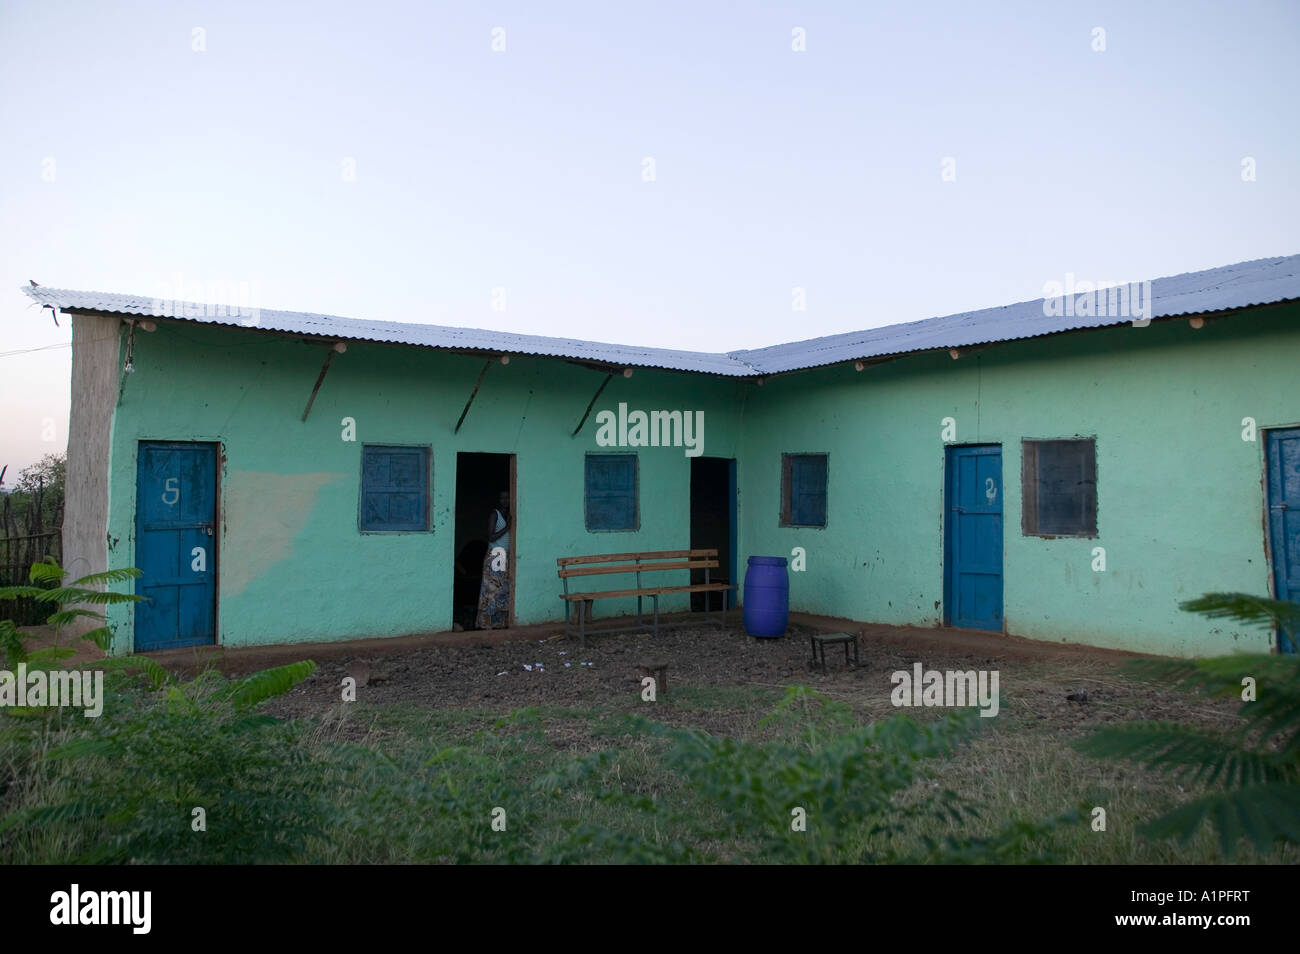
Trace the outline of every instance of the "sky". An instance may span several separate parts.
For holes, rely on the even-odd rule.
[[[80,2],[0,0],[0,459],[10,489],[20,468],[67,447],[70,321],[58,325],[19,291],[31,279],[43,285],[710,351],[748,348],[1041,298],[1048,282],[1141,280],[1300,251],[1300,2],[824,2],[488,3]]]

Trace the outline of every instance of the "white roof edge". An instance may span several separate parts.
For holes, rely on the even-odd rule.
[[[1111,327],[1142,318],[1158,319],[1236,310],[1300,299],[1300,254],[1251,261],[1132,284],[1133,301],[1125,299],[1136,314],[1049,314],[1049,308],[1061,308],[1062,299],[1041,299],[917,321],[745,350],[719,353],[645,347],[457,327],[343,318],[321,314],[166,301],[128,295],[28,286],[21,289],[37,302],[66,311],[96,311],[308,335],[446,349],[499,352],[738,377],[755,377],[825,366],[855,360],[1048,336],[1069,331]],[[1104,305],[1102,292],[1093,300]]]

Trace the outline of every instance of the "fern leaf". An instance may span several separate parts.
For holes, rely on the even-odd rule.
[[[1244,623],[1262,626],[1276,626],[1294,634],[1300,627],[1300,603],[1284,600],[1279,600],[1236,592],[1225,593],[1207,593],[1196,599],[1181,603],[1179,608],[1211,618],[1230,618]]]
[[[129,671],[135,669],[141,670],[148,678],[154,689],[160,688],[168,679],[170,675],[167,670],[151,658],[139,656],[124,656],[95,661],[95,666],[100,669],[111,670],[124,670]]]
[[[51,663],[61,659],[65,659],[75,655],[76,650],[70,647],[59,647],[55,646],[37,650],[29,654],[28,661],[35,664]]]
[[[20,824],[29,827],[49,826],[67,821],[94,817],[98,815],[97,804],[85,799],[70,801],[42,808],[22,810],[11,813],[0,821],[0,834]]]
[[[1247,838],[1261,851],[1266,851],[1279,841],[1300,844],[1300,783],[1255,785],[1224,792],[1213,793],[1193,800],[1141,826],[1140,833],[1153,837],[1176,837],[1184,842],[1190,839],[1206,819],[1210,820],[1218,835],[1221,849],[1226,857],[1233,858],[1241,838]]]
[[[76,587],[61,587],[52,589],[36,589],[31,598],[44,602],[63,604],[82,604],[101,605],[143,601],[149,598],[142,595]]]
[[[127,568],[113,569],[85,576],[72,582],[71,586],[84,587],[90,587],[130,581],[143,575],[141,569],[131,567]]]
[[[232,684],[229,691],[229,699],[237,708],[247,708],[266,700],[281,695],[290,690],[293,686],[307,678],[315,671],[316,665],[312,660],[306,660],[257,672],[243,678]]]
[[[27,657],[22,634],[12,620],[0,620],[0,651],[4,652],[8,666],[11,670]]]
[[[1105,758],[1122,758],[1179,776],[1188,776],[1194,781],[1212,783],[1220,780],[1228,787],[1289,780],[1295,776],[1288,763],[1272,753],[1243,749],[1239,740],[1200,728],[1167,722],[1136,722],[1102,728],[1092,735],[1076,743],[1076,748],[1084,754]]]
[[[50,707],[44,706],[35,707],[27,706],[7,706],[0,710],[7,717],[37,720],[46,718],[53,711]]]
[[[1293,702],[1289,705],[1275,705],[1267,707],[1257,703],[1258,708],[1251,710],[1248,702],[1242,709],[1250,716],[1251,728],[1258,731],[1264,739],[1268,739],[1278,734],[1288,736],[1287,741],[1283,743],[1283,750],[1294,753],[1300,746],[1300,712]]]
[[[182,687],[173,685],[166,687],[166,694],[168,710],[172,715],[192,715],[199,711],[198,706],[194,699],[184,691]]]
[[[46,582],[62,582],[66,572],[51,558],[32,564],[29,573],[29,578],[33,583]]]
[[[101,626],[82,635],[80,639],[94,643],[101,650],[107,652],[112,644],[112,631],[106,626]]]
[[[260,714],[253,714],[230,720],[225,726],[225,729],[233,734],[241,734],[254,730],[280,724],[280,720],[268,715]]]
[[[1282,683],[1295,678],[1300,671],[1300,659],[1288,656],[1240,653],[1231,655],[1192,660],[1176,659],[1137,659],[1125,665],[1124,670],[1131,677],[1151,681],[1158,681],[1186,690],[1200,690],[1213,694],[1240,693],[1242,676],[1250,676],[1258,682]]]
[[[89,757],[98,757],[109,758],[119,753],[120,745],[117,741],[107,738],[81,738],[73,740],[55,748],[48,752],[45,757],[51,760],[73,759]]]
[[[104,614],[82,609],[65,609],[54,613],[46,619],[46,623],[53,626],[66,626],[82,618],[88,618],[101,621],[105,619]]]

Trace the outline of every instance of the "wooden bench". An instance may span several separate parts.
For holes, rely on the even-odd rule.
[[[658,598],[662,595],[685,593],[723,593],[721,619],[713,620],[709,608],[709,597],[705,596],[705,623],[719,625],[725,632],[726,620],[726,592],[736,588],[735,584],[710,581],[710,571],[719,567],[717,549],[698,549],[607,554],[557,558],[558,576],[563,581],[564,591],[561,596],[565,606],[565,635],[570,637],[573,632],[570,617],[571,605],[577,603],[579,645],[585,648],[587,605],[596,599],[636,597],[637,603],[637,626],[614,629],[601,629],[602,634],[646,629],[642,600],[648,596],[653,601],[653,621],[650,627],[653,634],[658,635]],[[569,592],[570,578],[621,575],[635,574],[635,587],[596,591],[587,586],[583,592]],[[659,571],[704,569],[705,582],[682,585],[657,585],[643,582],[643,575]]]

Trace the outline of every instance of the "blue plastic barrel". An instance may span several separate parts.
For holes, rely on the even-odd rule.
[[[779,637],[784,635],[788,624],[789,602],[789,587],[786,557],[750,556],[748,562],[744,585],[743,620],[746,631],[753,637]]]

